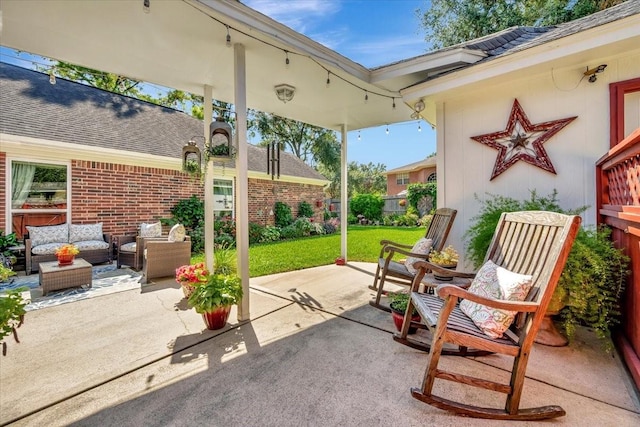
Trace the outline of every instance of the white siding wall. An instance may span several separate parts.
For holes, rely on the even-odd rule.
[[[521,200],[529,197],[530,191],[535,189],[539,195],[548,195],[556,188],[561,206],[566,209],[589,205],[583,219],[583,224],[592,225],[596,222],[595,162],[609,150],[609,83],[640,77],[640,49],[622,56],[607,58],[592,58],[583,63],[548,71],[541,74],[529,75],[487,84],[481,89],[469,91],[462,96],[449,96],[439,93],[437,105],[438,199],[438,206],[454,208],[459,211],[448,241],[456,247],[464,251],[464,232],[472,223],[472,219],[479,211],[480,206],[476,198],[485,199],[488,193],[513,197]],[[546,142],[544,146],[556,171],[556,175],[522,161],[516,163],[492,181],[489,180],[499,151],[470,139],[471,136],[505,130],[513,103],[517,97],[531,124],[575,116],[579,116]],[[597,82],[589,83],[586,78],[578,83],[587,65],[593,67],[603,63],[609,64],[604,73],[598,74]],[[631,102],[638,102],[636,96]]]

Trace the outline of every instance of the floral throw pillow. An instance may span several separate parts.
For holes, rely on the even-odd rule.
[[[102,222],[94,224],[89,224],[77,225],[71,224],[69,230],[69,241],[72,243],[84,241],[101,241],[104,239],[102,230],[103,224]]]
[[[186,237],[186,233],[185,228],[182,224],[175,224],[171,229],[168,235],[168,241],[171,242],[180,242],[184,241]]]
[[[430,251],[433,243],[432,239],[422,238],[412,247],[411,251],[412,253],[421,254],[427,255]],[[410,273],[415,275],[417,273],[417,269],[413,267],[413,263],[420,261],[424,261],[424,258],[410,257],[406,258],[405,264],[406,268]]]
[[[59,225],[51,226],[26,226],[31,240],[32,247],[44,244],[53,243],[68,243],[69,235],[69,228],[67,223]]]
[[[524,301],[532,286],[532,276],[515,273],[497,265],[489,259],[480,269],[476,275],[468,291],[480,296],[496,299],[514,301]],[[462,300],[459,305],[461,311],[471,318],[477,327],[491,338],[500,338],[513,322],[517,312],[493,308],[467,300]]]
[[[140,237],[162,237],[162,227],[160,221],[155,223],[141,223],[140,228],[140,234],[139,232]]]

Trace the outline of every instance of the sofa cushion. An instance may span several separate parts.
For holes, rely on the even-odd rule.
[[[56,250],[66,243],[45,243],[31,248],[33,249],[30,251],[35,255],[54,255]]]
[[[103,230],[102,232],[103,223],[101,222],[96,224],[87,224],[77,225],[71,224],[69,228],[69,242],[72,243],[84,241],[94,241],[103,240]]]
[[[501,300],[518,301],[524,301],[532,286],[532,276],[515,273],[497,265],[489,260],[478,271],[468,291],[483,297]],[[465,299],[460,302],[459,306],[460,310],[470,317],[479,329],[491,338],[500,338],[509,327],[513,321],[517,312],[489,307],[485,305],[473,302]]]
[[[136,252],[136,248],[137,246],[136,242],[128,242],[130,243],[126,243],[120,246],[119,251],[122,252],[132,252],[132,253]]]
[[[141,223],[140,228],[139,237],[162,237],[162,227],[160,222],[155,223]]]
[[[29,233],[29,237],[31,241],[32,248],[41,245],[51,243],[68,243],[69,235],[69,229],[68,224],[59,224],[61,225],[49,226],[28,226],[26,227]]]
[[[92,250],[101,250],[108,249],[110,245],[103,240],[91,240],[87,241],[83,241],[74,243],[74,244],[78,248],[80,252],[79,257],[82,257],[82,252]]]

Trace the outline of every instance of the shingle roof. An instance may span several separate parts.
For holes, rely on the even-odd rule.
[[[182,148],[191,137],[203,133],[203,122],[182,112],[59,78],[55,85],[49,84],[49,75],[0,62],[0,133],[127,151],[177,158],[181,157]],[[325,178],[297,157],[289,153],[282,153],[280,171],[285,175],[324,180]],[[252,171],[266,171],[266,149],[248,144],[248,168]]]
[[[624,3],[608,8],[594,14],[555,26],[539,27],[514,27],[495,33],[434,51],[420,56],[426,58],[430,56],[457,49],[467,49],[483,51],[487,56],[479,61],[453,70],[448,70],[441,74],[435,74],[424,80],[431,80],[448,73],[453,72],[492,60],[498,57],[521,51],[572,35],[640,13],[640,0],[630,0]]]

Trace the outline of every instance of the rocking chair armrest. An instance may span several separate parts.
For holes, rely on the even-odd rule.
[[[538,310],[539,304],[527,301],[517,301],[499,300],[491,298],[487,298],[470,292],[458,286],[443,284],[436,287],[436,292],[439,297],[444,299],[450,296],[454,296],[460,299],[465,299],[494,308],[519,312],[534,312]]]
[[[418,253],[414,253],[404,249],[394,246],[388,246],[390,245],[383,247],[383,252],[389,252],[389,256],[393,257],[392,256],[397,253],[400,254],[410,257],[420,258],[425,260],[426,261],[427,260],[429,255],[428,254]]]
[[[431,271],[435,273],[439,276],[449,277],[468,278],[473,279],[477,275],[474,273],[459,272],[459,271],[448,269],[436,264],[434,264],[425,259],[425,261],[420,261],[414,262],[413,266],[418,270],[422,269],[426,271]],[[424,255],[419,258],[425,258]]]
[[[380,241],[381,247],[381,249],[379,258],[385,258],[384,254],[387,247],[409,248],[413,246],[394,242],[389,240],[382,240]]]

